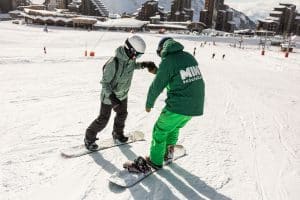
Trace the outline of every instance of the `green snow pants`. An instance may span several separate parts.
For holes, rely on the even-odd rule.
[[[179,134],[179,129],[185,126],[186,124],[192,117],[174,113],[169,111],[165,108],[164,108],[155,124],[154,128],[153,129],[151,146],[150,151],[150,159],[153,164],[158,165],[163,165],[164,157],[165,154],[169,145],[175,145],[177,142]]]

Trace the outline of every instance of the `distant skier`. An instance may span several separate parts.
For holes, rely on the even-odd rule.
[[[222,57],[223,60],[225,58],[225,54],[223,54]]]
[[[130,164],[126,163],[122,166],[128,169],[128,171],[142,171],[149,168],[140,165],[148,164],[155,168],[162,168],[164,160],[167,161],[171,160],[174,146],[177,142],[179,134],[179,130],[184,127],[193,116],[199,116],[203,114],[205,90],[205,85],[196,60],[190,53],[183,51],[184,47],[180,43],[169,37],[167,37],[160,40],[157,50],[157,54],[161,57],[161,62],[156,76],[149,89],[146,104],[146,112],[150,112],[157,98],[164,89],[167,88],[167,94],[166,105],[163,109],[153,128],[150,152],[150,157],[144,158],[140,157]],[[141,161],[142,158],[145,162]]]
[[[145,51],[146,45],[143,39],[137,35],[133,35],[126,40],[125,45],[117,48],[115,52],[115,56],[108,60],[103,69],[103,76],[101,82],[102,86],[101,97],[101,106],[99,115],[89,126],[86,131],[84,142],[87,149],[92,151],[97,149],[99,145],[95,144],[97,133],[105,128],[111,115],[112,110],[116,111],[116,116],[114,120],[112,135],[114,139],[120,142],[125,142],[129,139],[124,134],[125,121],[127,117],[127,98],[133,75],[134,69],[139,69],[148,68],[148,72],[155,74],[157,69],[156,65],[152,62],[145,62],[137,63],[136,59],[143,55]]]
[[[216,58],[215,57],[215,53],[212,54],[212,59]]]
[[[44,27],[44,32],[48,32],[48,28],[46,23]]]
[[[43,49],[44,49],[44,54],[47,54],[47,51],[45,45]]]
[[[196,52],[196,47],[194,47],[193,56],[195,56]]]

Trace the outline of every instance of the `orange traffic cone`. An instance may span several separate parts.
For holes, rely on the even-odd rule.
[[[288,58],[289,52],[286,52],[285,55],[286,58]]]

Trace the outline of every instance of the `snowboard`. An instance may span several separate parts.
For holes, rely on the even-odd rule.
[[[112,138],[101,140],[97,140],[96,143],[97,143],[99,147],[97,150],[93,151],[91,151],[87,150],[84,144],[76,146],[70,147],[71,148],[62,149],[60,152],[62,156],[66,158],[70,158],[79,157],[87,154],[92,153],[96,151],[99,151],[110,148],[127,144],[139,141],[144,141],[144,133],[140,131],[135,131],[130,133],[126,136],[128,137],[128,141],[124,143],[117,142]]]
[[[109,182],[110,182],[121,187],[126,188],[132,187],[134,185],[138,183],[150,175],[156,172],[161,169],[150,168],[152,169],[148,172],[144,174],[145,173],[140,173],[130,172],[126,169],[121,170],[116,172],[109,177]],[[176,145],[174,148],[174,156],[172,161],[166,162],[165,161],[164,166],[166,166],[175,161],[187,155],[184,146],[180,145]]]

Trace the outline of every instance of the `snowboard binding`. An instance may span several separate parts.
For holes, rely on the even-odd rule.
[[[121,143],[126,143],[127,142],[129,138],[123,135],[125,134],[121,133],[118,133],[114,131],[112,133],[113,138],[115,142],[119,141]]]
[[[169,145],[166,152],[164,156],[164,161],[167,162],[172,162],[174,157],[174,145]]]
[[[133,162],[129,163],[124,163],[123,168],[127,169],[130,172],[140,173],[144,173],[144,174],[150,171],[151,171],[151,167],[148,165],[147,161],[142,157],[140,156],[136,158]]]

